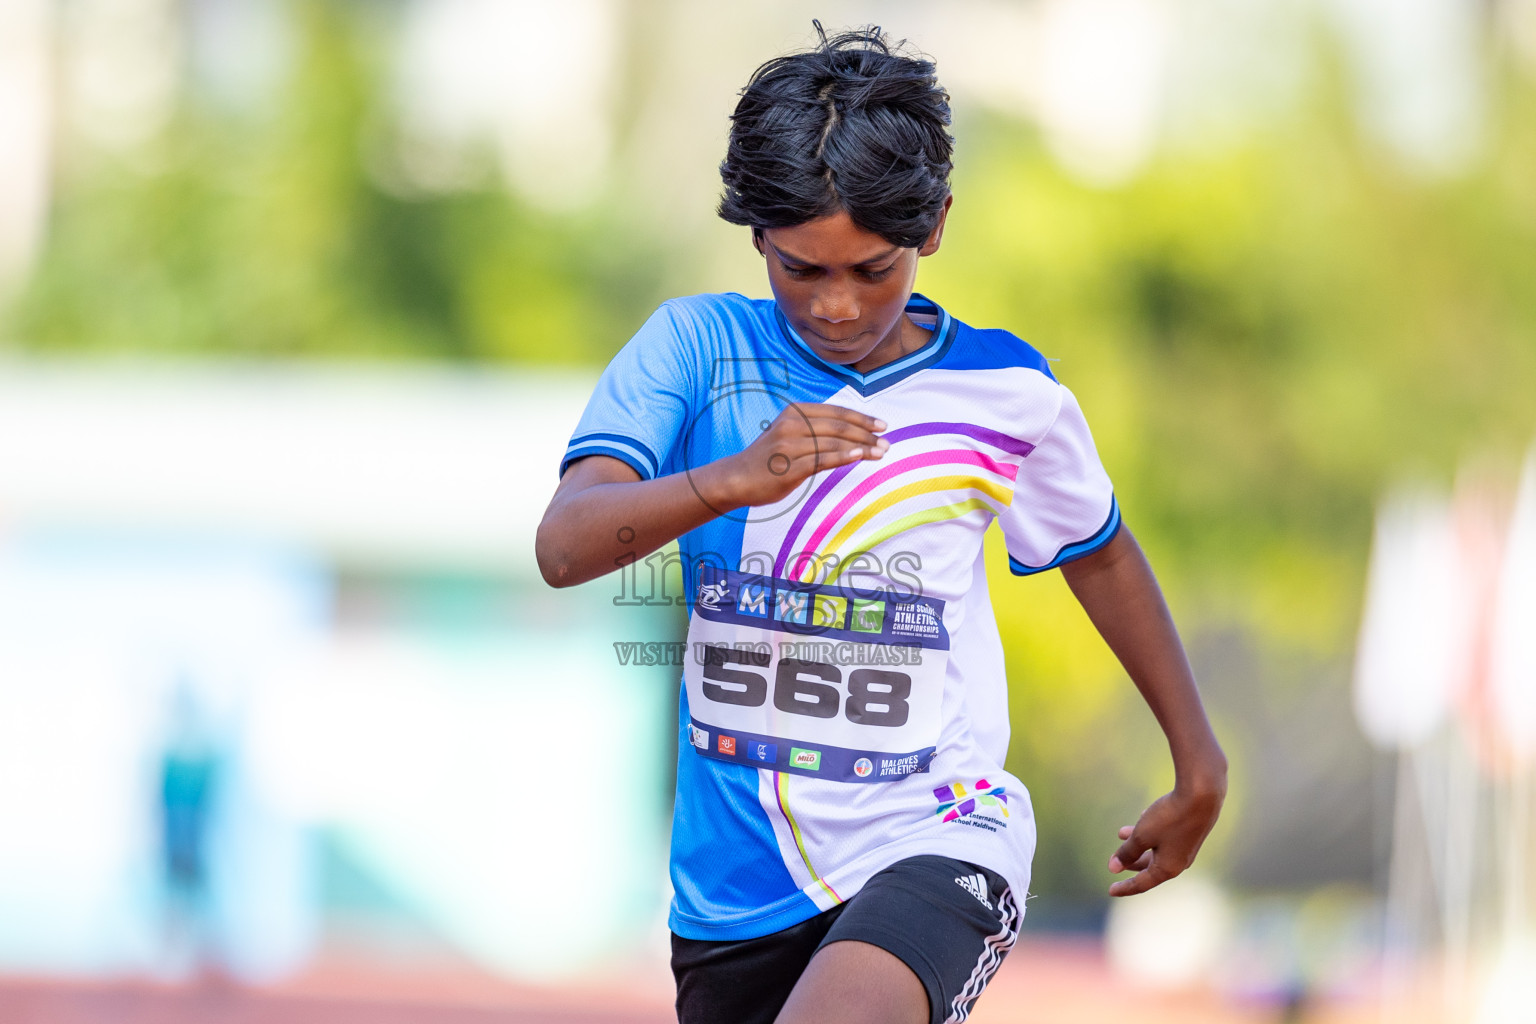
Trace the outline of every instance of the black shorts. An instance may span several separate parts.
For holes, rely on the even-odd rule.
[[[677,1006],[679,1024],[771,1024],[815,952],[830,942],[854,940],[870,943],[897,956],[919,977],[928,993],[932,1024],[963,1020],[1015,941],[1021,916],[1016,898],[1002,876],[976,865],[946,857],[926,855],[905,859],[878,873],[847,902],[787,929],[758,938],[736,941],[706,941],[672,936],[672,966],[678,987]]]

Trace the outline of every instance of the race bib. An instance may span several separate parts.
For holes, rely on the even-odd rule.
[[[684,669],[690,711],[689,742],[701,756],[847,783],[885,783],[926,769],[936,750],[949,644],[941,601],[926,597],[889,597],[845,587],[809,584],[701,565]]]

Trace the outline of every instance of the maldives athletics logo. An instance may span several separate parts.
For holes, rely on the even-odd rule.
[[[942,815],[942,821],[948,822],[970,815],[982,806],[997,807],[1005,818],[1009,816],[1006,791],[1004,786],[993,786],[985,779],[978,779],[968,791],[965,783],[959,781],[934,789],[933,794],[940,803],[935,813]]]

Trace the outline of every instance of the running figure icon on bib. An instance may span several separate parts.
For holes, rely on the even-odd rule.
[[[811,584],[701,565],[684,672],[689,701],[691,741],[698,755],[848,784],[889,782],[926,769],[936,750],[949,644],[941,600],[919,596],[891,596],[827,584]]]

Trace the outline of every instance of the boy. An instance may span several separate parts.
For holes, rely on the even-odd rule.
[[[588,581],[677,539],[691,611],[672,840],[673,960],[681,1022],[962,1021],[1016,937],[1035,839],[1027,790],[1002,768],[1009,733],[1001,651],[982,565],[982,534],[997,519],[1017,575],[1057,568],[1144,696],[1169,739],[1177,785],[1121,833],[1109,870],[1137,872],[1111,886],[1111,895],[1137,894],[1186,869],[1217,818],[1227,771],[1157,584],[1119,512],[1078,405],[1035,350],[1005,331],[971,329],[913,290],[918,260],[938,250],[950,202],[949,106],[931,63],[892,51],[876,28],[763,64],[745,88],[732,120],[720,216],[750,228],[775,299],[710,294],[666,302],[610,364],[571,442],[537,540],[540,569],[554,587]]]

